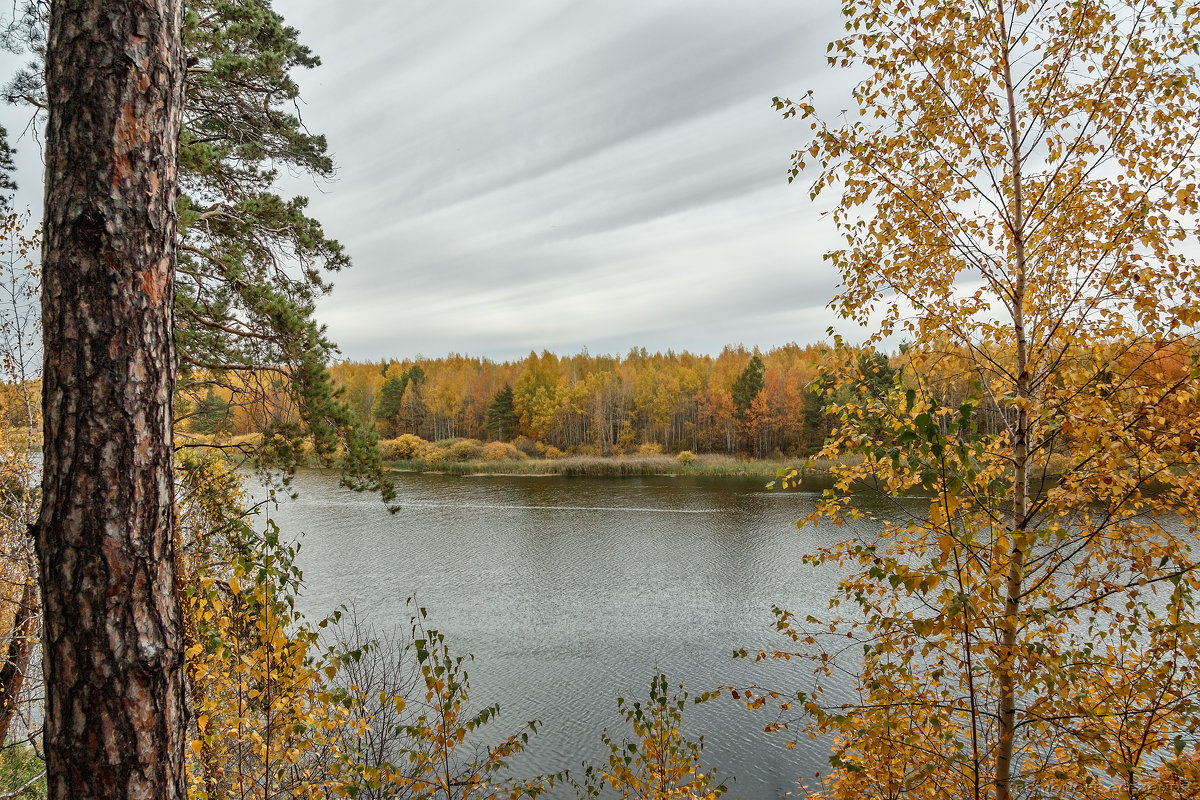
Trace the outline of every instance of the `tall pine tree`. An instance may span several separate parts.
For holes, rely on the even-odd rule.
[[[54,0],[46,62],[48,110],[42,294],[45,438],[41,510],[34,528],[44,615],[45,745],[48,795],[53,800],[140,798],[184,799],[185,724],[182,621],[173,571],[174,493],[171,407],[175,376],[172,306],[176,215],[176,161],[183,77],[180,1],[109,3],[102,0]]]
[[[325,138],[308,132],[293,111],[299,90],[292,73],[320,63],[266,0],[189,0],[185,5],[183,40],[187,66],[179,156],[179,264],[175,297],[179,369],[179,407],[194,407],[214,385],[227,389],[234,405],[261,409],[266,438],[255,456],[260,464],[289,471],[301,461],[300,439],[310,437],[316,457],[329,464],[340,454],[345,482],[355,488],[381,488],[388,497],[391,490],[383,479],[373,439],[334,391],[324,368],[335,348],[314,318],[315,300],[330,289],[328,277],[351,263],[340,243],[326,236],[320,224],[306,213],[307,199],[279,195],[276,183],[279,168],[327,179],[334,169]],[[5,91],[6,100],[44,106],[45,1],[30,0],[9,32],[9,45],[19,41],[35,55],[35,61],[11,80]],[[285,392],[287,404],[267,404],[267,397]]]

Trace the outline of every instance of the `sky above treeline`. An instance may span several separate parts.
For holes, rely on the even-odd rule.
[[[287,189],[310,196],[312,213],[347,247],[355,266],[333,279],[334,289],[317,313],[348,359],[367,360],[462,353],[499,359],[520,357],[532,350],[623,354],[633,347],[715,353],[728,343],[765,347],[824,339],[831,324],[852,340],[862,335],[827,309],[837,277],[820,255],[838,243],[825,201],[811,203],[805,179],[787,185],[790,154],[805,141],[808,124],[783,120],[770,101],[776,95],[799,97],[810,89],[832,104],[844,79],[825,65],[825,43],[839,33],[838,3],[804,4],[780,0],[511,0],[501,4],[461,0],[341,1],[277,0],[275,7],[324,63],[297,75],[302,92],[301,116],[311,131],[326,134],[339,170],[332,183],[290,178]],[[40,159],[25,126],[28,111],[5,109],[1,118],[18,148],[18,207],[40,207]]]

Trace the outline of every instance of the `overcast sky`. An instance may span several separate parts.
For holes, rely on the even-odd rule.
[[[726,344],[770,346],[820,340],[835,321],[826,307],[837,279],[820,254],[837,242],[830,223],[808,199],[806,184],[786,184],[790,153],[804,140],[806,124],[783,120],[770,104],[772,96],[830,92],[839,79],[824,64],[825,43],[837,34],[838,4],[769,0],[508,0],[502,4],[462,0],[277,0],[276,8],[323,60],[323,67],[299,74],[304,122],[327,137],[339,168],[335,182],[297,182],[294,189],[310,195],[312,212],[349,250],[355,266],[334,279],[334,290],[318,311],[346,357],[360,360],[464,353],[502,359],[537,351],[624,353],[634,346],[716,353]],[[19,204],[41,204],[36,146],[19,139]],[[2,118],[15,139],[24,119],[10,110]]]

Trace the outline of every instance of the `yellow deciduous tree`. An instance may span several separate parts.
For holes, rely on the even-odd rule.
[[[40,436],[39,369],[41,332],[37,304],[39,270],[30,258],[41,247],[38,235],[24,232],[25,220],[13,214],[0,219],[0,342],[0,381],[4,390],[0,402],[0,496],[0,642],[4,648],[0,666],[0,745],[5,745],[22,696],[29,694],[28,678],[32,670],[40,625],[40,606],[32,544],[28,529],[36,517],[39,495],[36,478],[39,467],[37,452]],[[31,742],[39,731],[25,731]]]
[[[319,633],[327,624],[309,625],[293,606],[301,575],[294,563],[296,549],[280,539],[279,531],[269,520],[265,533],[255,532],[242,509],[241,477],[220,459],[190,459],[182,463],[181,545],[176,568],[183,594],[187,671],[194,721],[190,735],[188,796],[208,800],[243,798],[311,798],[343,795],[361,779],[362,768],[341,745],[363,722],[352,712],[357,697],[334,680],[345,662],[361,657],[361,649],[322,646]]]
[[[784,713],[803,706],[812,732],[835,736],[834,770],[823,790],[838,797],[1149,797],[1196,791],[1178,778],[1196,763],[1187,750],[1197,729],[1195,508],[1200,507],[1200,394],[1195,326],[1200,317],[1200,269],[1197,265],[1200,6],[1159,0],[844,0],[846,36],[830,46],[830,62],[859,76],[849,117],[825,118],[811,95],[799,102],[776,100],[782,110],[811,124],[812,140],[796,154],[792,176],[814,169],[813,192],[839,195],[832,216],[846,243],[828,256],[843,278],[834,306],[846,318],[876,326],[872,344],[900,334],[911,343],[897,386],[846,408],[824,454],[862,453],[862,464],[841,468],[809,523],[857,519],[856,491],[927,493],[929,504],[908,523],[886,523],[811,557],[844,570],[828,619],[796,619],[781,610],[778,627],[816,661],[817,688],[789,698]],[[831,700],[828,677],[847,665],[856,679],[851,699]],[[973,389],[949,407],[931,376]]]
[[[193,713],[189,735],[188,796],[200,800],[281,799],[344,797],[462,800],[501,800],[538,795],[557,780],[558,775],[518,780],[508,776],[509,761],[523,750],[538,725],[529,721],[521,731],[496,742],[488,725],[500,713],[497,705],[472,709],[464,657],[453,656],[441,633],[424,627],[425,609],[413,613],[408,637],[377,634],[341,612],[312,625],[295,608],[302,577],[295,563],[297,548],[285,542],[270,520],[262,534],[250,526],[240,474],[221,458],[188,456],[181,460],[179,549],[176,569],[183,596],[188,685]]]

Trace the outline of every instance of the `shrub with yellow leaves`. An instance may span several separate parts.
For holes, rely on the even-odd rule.
[[[184,601],[187,672],[194,716],[189,757],[189,797],[204,800],[255,798],[300,800],[338,796],[374,799],[402,797],[453,800],[502,800],[539,794],[559,776],[514,780],[505,775],[510,758],[522,751],[539,724],[527,722],[523,730],[489,747],[476,742],[500,710],[495,704],[472,712],[465,658],[453,655],[440,632],[425,628],[426,609],[415,609],[407,637],[381,635],[340,610],[313,626],[295,609],[302,576],[295,563],[298,547],[284,541],[272,519],[261,533],[251,525],[239,474],[219,457],[190,457],[183,462],[178,576]]]
[[[582,781],[574,782],[582,797],[598,798],[614,793],[621,800],[715,800],[727,791],[727,787],[712,770],[705,770],[700,762],[704,746],[703,736],[695,740],[688,739],[682,732],[686,705],[709,700],[709,694],[692,699],[682,686],[672,689],[665,674],[658,673],[650,681],[648,701],[617,699],[618,711],[633,734],[633,739],[615,739],[607,731],[601,736],[609,752],[607,762],[598,765],[584,764]]]
[[[345,650],[322,646],[319,631],[340,614],[312,626],[295,610],[294,599],[301,577],[295,563],[296,548],[282,541],[274,521],[268,520],[263,534],[244,523],[234,523],[225,569],[201,568],[186,589],[188,629],[186,659],[195,721],[189,763],[189,796],[209,800],[220,798],[316,798],[344,792],[356,779],[357,767],[339,747],[344,731],[362,723],[349,712],[354,698],[334,681],[344,662],[361,657],[361,649]]]

